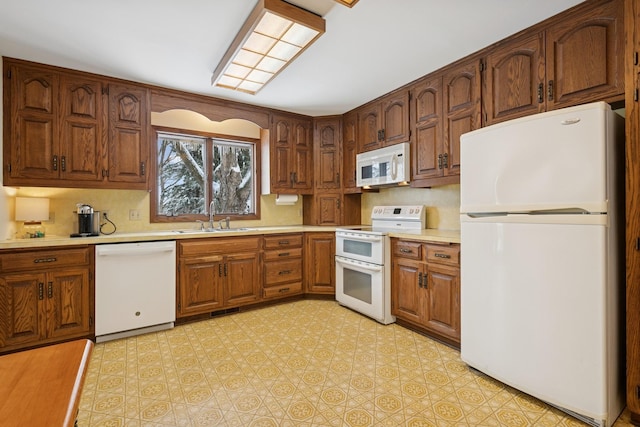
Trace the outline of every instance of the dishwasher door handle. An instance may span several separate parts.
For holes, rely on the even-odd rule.
[[[131,256],[150,255],[174,251],[174,245],[161,245],[150,247],[147,245],[143,245],[136,247],[127,247],[117,248],[110,244],[110,248],[97,246],[96,253],[99,256]]]

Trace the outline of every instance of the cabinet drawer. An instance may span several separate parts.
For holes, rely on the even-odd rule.
[[[284,297],[283,296],[298,294],[302,292],[302,282],[296,282],[283,285],[270,287],[263,290],[263,297],[266,298]]]
[[[295,281],[302,281],[302,259],[291,259],[289,260],[266,262],[264,264],[264,275],[265,279],[264,284],[265,287],[278,284]]]
[[[251,236],[253,237],[222,238],[200,239],[178,242],[179,252],[180,256],[194,256],[218,254],[224,254],[244,252],[255,252],[259,251],[260,245],[260,237]]]
[[[264,252],[264,261],[283,260],[289,258],[302,258],[302,248],[293,248],[291,249],[273,250]]]
[[[410,241],[395,240],[393,246],[393,255],[399,257],[407,258],[411,259],[422,260],[423,256],[422,253],[422,249],[423,245],[421,243]]]
[[[303,240],[303,235],[298,233],[294,234],[273,235],[264,237],[264,250],[275,249],[283,249],[293,247],[301,247]]]
[[[89,247],[84,248],[51,250],[42,250],[6,253],[0,255],[0,272],[27,271],[47,269],[61,267],[89,265],[91,257],[91,251]]]
[[[458,245],[445,246],[433,245],[427,245],[427,261],[429,262],[445,264],[459,266],[460,262],[460,246]]]

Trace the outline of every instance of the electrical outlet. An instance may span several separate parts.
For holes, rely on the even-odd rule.
[[[133,221],[137,221],[140,220],[140,211],[136,209],[130,209],[129,212],[129,220]]]

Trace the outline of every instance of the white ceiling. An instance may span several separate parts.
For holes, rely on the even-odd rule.
[[[255,96],[212,87],[210,82],[212,73],[257,0],[0,0],[0,55],[24,59],[258,105],[315,116],[343,113],[490,44],[581,2],[574,0],[361,0],[351,9],[330,0],[289,0],[322,16],[326,19],[326,33]]]

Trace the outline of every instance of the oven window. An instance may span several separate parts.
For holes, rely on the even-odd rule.
[[[343,273],[343,278],[344,282],[343,289],[345,294],[368,304],[372,304],[372,275],[368,273],[364,273],[359,271],[351,270],[345,267]]]
[[[344,253],[358,255],[368,257],[372,257],[372,247],[373,247],[372,243],[344,239],[343,244],[343,249]]]

